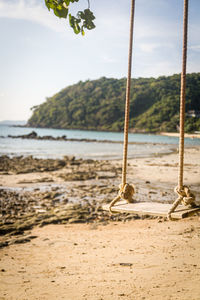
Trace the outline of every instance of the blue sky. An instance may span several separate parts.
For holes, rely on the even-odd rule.
[[[27,120],[31,114],[30,108],[41,103],[64,87],[75,83],[81,80],[96,79],[104,76],[118,78],[126,77],[127,73],[128,39],[129,28],[130,0],[90,0],[91,9],[96,17],[96,29],[88,32],[84,37],[73,33],[66,20],[59,19],[49,12],[44,4],[44,0],[0,0],[0,96],[0,120]],[[161,75],[169,75],[181,72],[182,32],[182,22],[183,0],[136,0],[132,77],[157,77]],[[189,0],[189,31],[187,72],[200,72],[200,0]],[[75,11],[87,8],[87,0],[80,0],[80,3],[74,5]]]

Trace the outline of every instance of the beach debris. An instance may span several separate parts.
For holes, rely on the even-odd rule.
[[[130,263],[126,263],[122,262],[118,264],[121,266],[130,267],[134,264]]]

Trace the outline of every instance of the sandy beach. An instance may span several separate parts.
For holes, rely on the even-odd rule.
[[[194,139],[195,138],[200,138],[200,134],[199,132],[197,133],[185,133],[184,136],[187,137]],[[169,132],[162,132],[158,134],[161,134],[159,135],[170,136],[175,137],[179,137],[180,134],[179,133]]]
[[[200,218],[198,214],[179,221],[167,221],[161,218],[140,218],[128,215],[118,216],[111,216],[101,210],[101,204],[110,201],[116,196],[118,185],[121,180],[121,161],[86,161],[70,158],[60,161],[36,161],[31,158],[27,161],[11,160],[4,158],[1,162],[0,180],[1,190],[1,222],[0,283],[0,299],[67,299],[71,300],[86,299],[102,300],[127,299],[171,299],[196,300],[200,299],[200,251]],[[128,182],[134,184],[136,188],[135,200],[166,201],[172,203],[176,198],[174,188],[177,184],[178,156],[175,152],[171,154],[155,157],[133,159],[129,160],[128,171]],[[200,200],[200,147],[186,148],[185,161],[184,183],[190,186],[196,197],[198,204]],[[13,206],[9,208],[8,199],[12,202]]]

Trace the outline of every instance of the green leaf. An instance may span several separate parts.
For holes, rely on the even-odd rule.
[[[81,33],[84,37],[85,34],[85,32],[82,25],[81,29]]]
[[[64,0],[64,2],[66,5],[68,7],[70,3],[70,0]]]
[[[69,23],[76,35],[77,34],[81,32],[82,35],[86,35],[84,30],[85,28],[89,30],[95,28],[93,21],[95,18],[93,14],[90,10],[91,9],[86,9],[83,11],[79,11],[76,16],[76,17],[69,14]],[[69,11],[69,7],[70,3],[78,2],[81,0],[45,0],[46,5],[49,10],[53,10],[55,15],[60,18],[67,18]]]
[[[69,23],[72,28],[74,25],[74,15],[73,17],[70,13],[69,16]]]
[[[95,17],[93,13],[90,9],[85,9],[84,11],[85,17],[86,19],[91,20],[91,21],[95,19]]]
[[[49,3],[49,7],[54,10],[57,6],[57,5],[53,3]]]
[[[64,7],[60,7],[62,8],[57,8],[56,10],[57,14],[55,15],[57,15],[61,18],[67,18],[68,13],[68,9]],[[55,10],[54,11],[55,13]]]
[[[80,29],[81,31],[79,24],[81,21],[81,20],[76,18],[70,14],[69,15],[69,21],[70,25],[73,29],[75,33],[76,34],[80,33]]]
[[[56,8],[54,8],[54,14],[58,17],[60,17],[59,12],[60,11]]]
[[[48,0],[45,0],[45,4],[48,9],[49,10],[50,10],[50,6]]]

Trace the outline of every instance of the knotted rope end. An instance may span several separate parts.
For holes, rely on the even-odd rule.
[[[190,207],[194,207],[196,206],[195,201],[195,195],[191,192],[189,187],[185,186],[184,186],[181,188],[177,186],[176,188],[175,186],[174,192],[177,193],[178,197],[173,204],[171,208],[168,213],[168,219],[171,220],[171,215],[175,210],[180,203],[186,206]]]
[[[176,186],[174,191],[177,193],[181,203],[186,206],[195,206],[195,195],[191,192],[189,187],[184,185],[182,188],[177,187]]]
[[[113,213],[112,208],[115,204],[116,202],[120,201],[120,199],[126,200],[129,203],[133,203],[134,201],[133,196],[135,192],[135,190],[134,186],[127,183],[125,185],[121,184],[119,185],[119,189],[118,196],[112,200],[109,206],[109,209],[110,213]]]

